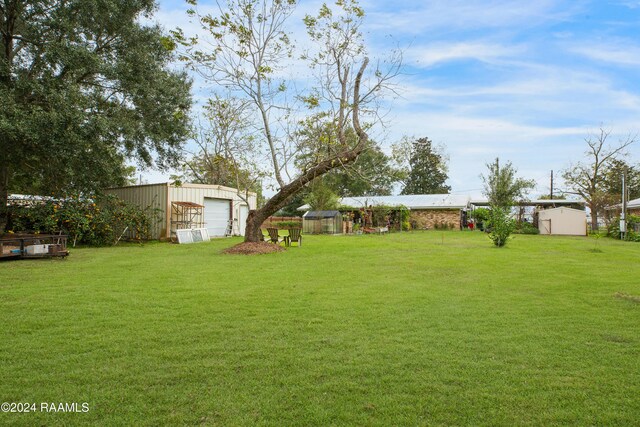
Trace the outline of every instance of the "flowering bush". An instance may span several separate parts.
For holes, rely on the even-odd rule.
[[[10,220],[7,231],[17,233],[33,233],[56,234],[61,231],[68,235],[72,244],[81,243],[97,246],[101,246],[114,244],[123,234],[125,230],[136,240],[145,240],[149,238],[151,224],[158,216],[157,210],[143,209],[127,203],[113,195],[105,195],[92,198],[80,197],[76,195],[58,199],[33,199],[25,200],[19,205],[10,206]]]

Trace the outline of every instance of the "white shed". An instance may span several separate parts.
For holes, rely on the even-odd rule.
[[[565,207],[559,207],[557,208],[548,209],[538,211],[538,227],[540,234],[553,235],[570,235],[585,236],[587,233],[586,211]]]
[[[248,204],[240,197],[237,189],[216,185],[192,184],[184,184],[177,186],[170,183],[152,184],[122,187],[107,189],[107,193],[116,195],[125,201],[144,208],[156,209],[159,213],[159,218],[153,226],[151,233],[152,239],[170,239],[176,229],[200,227],[207,228],[211,237],[224,236],[230,224],[232,235],[244,235],[247,216],[250,209],[256,209],[257,197],[255,193],[249,193]]]

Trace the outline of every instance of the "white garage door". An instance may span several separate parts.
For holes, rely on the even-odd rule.
[[[249,207],[246,205],[240,205],[239,208],[239,216],[238,214],[239,222],[239,231],[240,235],[245,236],[246,222],[249,212]]]
[[[224,236],[230,216],[230,209],[231,205],[230,200],[208,198],[204,198],[204,218],[205,226],[208,230],[210,237],[219,236]]]

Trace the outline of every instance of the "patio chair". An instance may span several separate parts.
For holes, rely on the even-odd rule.
[[[301,229],[299,228],[292,228],[294,229],[289,229],[289,235],[285,237],[285,245],[290,247],[292,242],[297,242],[299,247],[301,246],[302,238]]]
[[[275,244],[279,244],[281,242],[285,241],[285,239],[279,236],[278,229],[276,228],[267,228],[267,231],[269,235],[269,241]]]

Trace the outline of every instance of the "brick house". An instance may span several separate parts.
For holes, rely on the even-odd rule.
[[[460,230],[462,216],[469,206],[470,197],[466,195],[435,194],[427,195],[374,196],[352,197],[345,197],[339,200],[342,212],[354,211],[373,206],[386,206],[390,208],[405,209],[409,210],[409,220],[416,229],[426,229],[445,228]],[[297,210],[305,211],[309,210],[309,205],[304,205]]]
[[[640,198],[632,200],[631,200],[627,202],[627,213],[633,215],[640,216]]]

